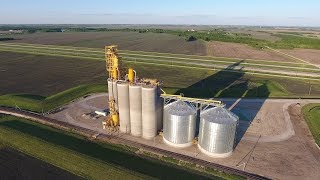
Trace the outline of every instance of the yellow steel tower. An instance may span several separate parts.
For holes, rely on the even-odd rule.
[[[118,50],[116,45],[112,45],[110,46],[105,46],[106,69],[107,71],[108,77],[108,81],[110,81],[113,83],[115,83],[120,80],[122,81],[127,81],[131,84],[134,84],[136,81],[136,72],[131,68],[128,69],[128,74],[124,77],[127,77],[123,80],[121,75],[122,75],[120,71],[121,67],[121,60],[118,54]],[[103,123],[103,128],[109,127],[113,128],[118,126],[119,124],[119,113],[117,109],[116,110],[117,105],[116,103],[115,94],[112,94],[109,99],[109,114],[105,121]],[[113,90],[114,89],[109,89],[109,93],[118,93]]]
[[[108,77],[110,81],[115,82],[120,79],[120,72],[119,67],[120,63],[120,59],[117,52],[117,46],[113,45],[109,46],[105,46],[106,70],[107,68]],[[119,114],[116,109],[116,102],[114,98],[115,96],[113,95],[111,99],[110,98],[108,103],[109,105],[109,115],[106,120],[107,121],[103,122],[103,128],[110,127],[117,127],[119,124]],[[109,93],[112,93],[113,91],[109,89]]]
[[[106,64],[106,68],[108,72],[109,78],[110,79],[113,81],[116,81],[120,79],[120,74],[119,69],[120,63],[120,59],[117,52],[117,47],[116,45],[113,45],[109,46],[105,46],[105,52]]]

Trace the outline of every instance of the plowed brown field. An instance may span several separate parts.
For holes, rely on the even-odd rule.
[[[279,50],[282,52],[286,53],[295,57],[300,58],[311,63],[315,64],[320,65],[320,50],[310,49],[295,49],[293,50]]]
[[[218,56],[225,57],[235,58],[254,59],[269,60],[282,61],[286,61],[293,62],[295,61],[291,59],[267,50],[259,50],[244,44],[234,43],[222,42],[212,41],[214,42],[209,42],[207,46],[208,50],[208,55]]]
[[[189,54],[202,55],[206,55],[206,46],[204,42],[200,41],[196,41],[188,42],[182,37],[177,36],[168,34],[161,33],[149,33],[127,32],[65,32],[63,33],[37,33],[31,34],[15,35],[16,40],[11,41],[9,42],[22,43],[47,44],[75,46],[97,48],[102,48],[106,45],[117,44],[121,50],[126,50],[151,51],[167,53]]]

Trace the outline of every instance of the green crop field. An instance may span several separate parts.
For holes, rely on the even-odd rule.
[[[320,123],[319,119],[320,115],[320,104],[307,104],[309,105],[305,105],[302,109],[302,113],[303,111],[304,118],[307,123],[312,134],[314,138],[316,143],[320,146]]]
[[[136,156],[134,152],[136,149],[120,145],[115,145],[98,142],[94,142],[87,140],[83,137],[69,132],[66,132],[23,119],[10,116],[0,116],[0,143],[5,146],[10,147],[41,160],[85,178],[92,179],[151,179],[155,178],[174,179],[178,178],[195,179],[219,178],[224,179],[238,179],[242,177],[225,174],[217,171],[210,171],[210,174],[203,172],[207,170],[198,171],[189,169],[182,166],[178,166],[173,163],[169,163],[149,157],[143,158]]]
[[[18,107],[22,109],[33,110],[31,111],[40,112],[45,112],[61,106],[79,97],[81,97],[91,93],[105,92],[108,90],[107,89],[106,85],[92,84],[90,85],[82,85],[69,89],[47,97],[37,95],[27,94],[9,94],[0,96],[0,105],[12,107]]]
[[[215,31],[201,32],[190,32],[168,31],[168,34],[169,33],[181,36],[186,37],[194,36],[195,38],[200,39],[207,41],[215,41],[230,42],[247,44],[251,46],[259,48],[263,48],[264,46],[268,46],[276,48],[282,48],[286,49],[297,48],[301,48],[320,49],[320,39],[304,37],[300,36],[286,34],[277,34],[273,35],[276,36],[280,38],[280,39],[273,42],[267,41],[269,40],[260,39],[249,36],[246,34],[229,33],[224,31],[218,30]]]
[[[277,42],[269,45],[272,47],[277,48],[282,49],[280,48],[288,49],[297,48],[316,49],[320,49],[320,39],[305,37],[293,35],[286,34],[279,34],[278,36],[282,39],[279,41],[275,41]]]

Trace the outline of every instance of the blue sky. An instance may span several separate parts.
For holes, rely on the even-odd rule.
[[[112,0],[114,1],[106,0],[1,0],[0,5],[0,24],[195,24],[218,25],[273,25],[296,26],[320,26],[320,0],[218,0],[145,0]]]

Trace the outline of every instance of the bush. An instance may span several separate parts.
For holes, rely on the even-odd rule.
[[[194,36],[192,34],[190,37],[189,35],[186,39],[186,41],[194,41],[198,39]]]

